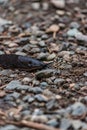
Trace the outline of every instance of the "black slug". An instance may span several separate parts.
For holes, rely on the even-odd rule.
[[[31,71],[39,69],[41,69],[47,66],[47,64],[40,61],[36,59],[26,56],[17,55],[13,54],[4,54],[0,55],[0,66],[6,69],[19,69],[24,70]]]

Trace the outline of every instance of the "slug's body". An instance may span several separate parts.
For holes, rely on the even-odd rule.
[[[12,54],[3,54],[1,55],[0,56],[0,66],[6,69],[18,69],[31,71],[39,69],[41,69],[47,66],[48,65],[40,61],[27,56],[24,56]]]

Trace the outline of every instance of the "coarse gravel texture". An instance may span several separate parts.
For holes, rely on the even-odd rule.
[[[0,130],[33,130],[37,129],[26,125],[20,125],[20,121],[34,122],[39,124],[43,124],[49,126],[49,130],[51,127],[61,130],[87,130],[87,0],[48,0],[50,1],[42,0],[18,0],[0,0],[0,55],[5,53],[10,54],[18,54],[23,56],[27,55],[47,63],[51,62],[48,67],[34,72],[20,71],[18,70],[4,69],[0,67]],[[55,24],[59,30],[55,31],[55,28],[49,32],[46,31]]]

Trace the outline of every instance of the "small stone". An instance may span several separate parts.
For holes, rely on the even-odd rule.
[[[0,55],[4,54],[4,52],[2,51],[0,51]]]
[[[34,10],[39,10],[40,8],[40,3],[38,2],[33,2],[35,3],[31,3],[33,4],[31,5]]]
[[[0,130],[18,130],[18,128],[16,126],[12,125],[4,125],[6,126],[2,126],[1,125]]]
[[[57,54],[53,53],[51,54],[47,57],[48,62],[49,60],[53,60],[56,56],[56,55]]]
[[[12,81],[7,85],[5,89],[8,90],[16,90],[14,89],[19,88],[20,84],[21,83],[17,80],[14,80]]]
[[[82,33],[77,33],[76,32],[75,37],[77,40],[87,42],[87,35],[83,35]]]
[[[85,105],[79,102],[74,103],[72,106],[71,104],[71,109],[72,113],[71,111],[71,116],[73,116],[75,118],[80,117],[84,118],[84,116],[85,116],[87,111]]]
[[[29,103],[32,103],[35,99],[35,98],[31,96],[28,100]]]
[[[22,80],[23,84],[27,85],[33,80],[30,78],[26,77]]]
[[[22,116],[25,116],[30,115],[30,111],[28,110],[24,110],[23,112],[22,110],[22,114],[21,112]]]
[[[31,51],[31,53],[39,53],[40,51],[40,49],[38,48],[32,48]]]
[[[61,16],[62,16],[66,13],[62,10],[56,10],[56,13]]]
[[[36,74],[36,78],[39,79],[43,78],[47,78],[53,75],[56,71],[52,69],[45,69],[47,70],[42,70],[37,72]]]
[[[48,37],[48,35],[47,34],[43,34],[41,37],[42,40],[46,40]]]
[[[81,26],[76,22],[71,22],[70,25],[71,28],[76,28],[77,29]]]
[[[38,54],[37,59],[43,60],[47,59],[48,53],[44,53],[42,52]]]
[[[21,85],[15,89],[18,90],[26,90],[24,91],[29,90],[30,87],[31,89],[31,87],[27,85],[23,85],[19,84]]]
[[[11,94],[9,95],[15,99],[19,98],[20,94],[21,93],[15,92],[14,92]]]
[[[32,96],[29,95],[25,95],[27,96],[24,96],[22,100],[25,102],[29,100],[28,99]]]
[[[7,25],[5,24],[10,25],[12,24],[12,21],[9,21],[5,19],[0,18],[0,26]]]
[[[60,129],[67,130],[72,126],[70,119],[62,118],[60,126]]]
[[[47,102],[48,99],[46,99],[48,98],[43,95],[39,94],[35,96],[35,99],[39,102]]]
[[[48,10],[49,6],[50,5],[46,2],[43,2],[42,5],[43,10]]]
[[[7,76],[8,77],[12,74],[12,70],[7,70],[9,69],[5,70],[7,69],[0,71],[0,75]]]
[[[26,53],[18,51],[14,54],[19,55],[26,56]]]
[[[87,124],[79,120],[72,120],[71,122],[73,127],[75,130],[79,130],[81,128],[84,130],[86,130],[87,128]]]
[[[87,77],[87,73],[86,71],[83,75],[86,77]]]
[[[41,82],[40,84],[40,88],[45,89],[46,89],[48,85],[47,82]]]
[[[72,37],[74,37],[75,35],[75,37],[80,34],[81,35],[83,33],[79,32],[76,28],[75,28],[68,30],[67,35],[67,36]]]
[[[31,92],[37,94],[42,93],[43,90],[39,87],[34,87],[30,89],[29,92]]]
[[[59,46],[57,44],[53,43],[52,42],[49,48],[49,49],[51,53],[53,52],[58,52],[59,50]],[[54,54],[56,53],[53,53],[53,55]],[[49,56],[50,56],[50,55],[49,54]]]
[[[60,124],[59,123],[56,119],[52,119],[48,121],[47,124],[48,125],[53,126],[51,127],[56,127]]]
[[[44,115],[32,115],[34,116],[30,119],[33,121],[39,122],[42,123],[46,123],[48,120],[46,116]]]
[[[51,3],[56,7],[61,9],[65,8],[65,0],[51,0]]]
[[[41,83],[37,80],[35,78],[32,82],[33,85],[35,86],[36,85],[37,86]]]
[[[58,105],[57,103],[56,105],[56,100],[54,99],[49,100],[46,104],[46,108],[49,110],[53,109],[55,106],[55,105],[59,106]]]
[[[65,82],[65,80],[61,78],[56,79],[54,80],[54,84],[59,86]]]
[[[37,44],[41,47],[45,47],[46,45],[44,41],[41,41]]]

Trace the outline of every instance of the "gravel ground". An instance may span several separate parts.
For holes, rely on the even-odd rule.
[[[46,63],[52,62],[47,68],[33,72],[15,70],[7,69],[0,68],[0,130],[36,130],[87,130],[87,1],[85,0],[35,0],[18,0],[0,0],[0,54],[16,54],[26,56],[26,55],[37,59]]]

